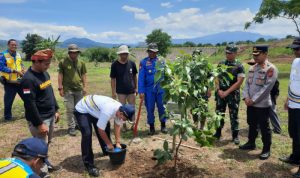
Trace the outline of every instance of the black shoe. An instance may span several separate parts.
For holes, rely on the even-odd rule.
[[[74,128],[69,128],[68,130],[68,134],[71,136],[76,136],[76,129]]]
[[[239,146],[239,149],[244,150],[255,150],[256,149],[256,145],[248,142],[246,144]]]
[[[167,128],[166,127],[162,127],[161,130],[161,131],[163,134],[167,134],[168,132]]]
[[[221,130],[222,129],[218,128],[213,136],[214,137],[219,140],[220,140],[221,136]]]
[[[238,137],[236,137],[232,139],[232,141],[235,145],[239,145],[240,143],[240,141]]]
[[[48,171],[49,173],[59,171],[63,168],[60,166],[54,166],[50,164],[51,165],[47,165],[48,167]]]
[[[48,173],[44,172],[42,172],[39,176],[42,178],[51,178],[51,177]]]
[[[100,176],[99,169],[95,167],[88,167],[86,168],[90,176],[95,177],[99,177]]]
[[[290,157],[290,156],[288,157],[283,157],[279,158],[280,161],[290,164],[296,165],[300,165],[300,161],[298,160],[296,160]],[[300,173],[299,174],[300,176]]]
[[[151,129],[150,130],[148,134],[148,135],[152,135],[150,136],[155,135],[155,130]]]
[[[271,154],[270,151],[263,151],[259,156],[260,161],[261,160],[265,160],[269,158]]]

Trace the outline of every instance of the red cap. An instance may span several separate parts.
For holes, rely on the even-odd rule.
[[[48,60],[52,58],[53,56],[53,51],[50,49],[46,49],[44,50],[40,50],[35,53],[34,54],[33,56],[32,54],[31,60]]]

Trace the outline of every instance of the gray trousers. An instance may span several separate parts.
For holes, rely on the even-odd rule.
[[[54,128],[54,124],[55,116],[52,117],[43,121],[44,124],[48,127],[49,131],[47,135],[42,135],[39,131],[37,127],[33,126],[31,122],[28,122],[29,129],[33,137],[35,137],[39,138],[43,140],[49,145],[51,142],[53,136]],[[47,173],[48,171],[48,167],[45,163],[41,169],[41,171]]]
[[[76,125],[77,125],[76,122],[73,112],[74,114],[74,110],[77,103],[78,102],[83,98],[83,94],[82,91],[68,91],[64,93],[64,102],[66,110],[66,116],[68,123],[68,128],[71,129],[75,129]]]
[[[274,102],[272,102],[272,105],[269,110],[270,120],[273,127],[273,131],[277,133],[281,133],[281,127],[280,120],[277,114],[276,110],[276,106]]]

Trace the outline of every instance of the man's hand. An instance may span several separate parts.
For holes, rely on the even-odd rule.
[[[288,108],[288,101],[287,99],[284,105],[284,110],[286,110],[287,112]]]
[[[64,91],[62,87],[60,90],[59,88],[59,93],[61,97],[64,97]]]
[[[218,94],[220,98],[224,99],[228,94],[226,96],[226,92],[222,91],[223,90],[218,90]]]
[[[107,150],[109,151],[113,151],[114,149],[114,147],[111,143],[107,145]]]
[[[116,143],[116,147],[118,148],[122,148],[121,144],[120,143]]]
[[[86,96],[87,95],[87,91],[86,87],[83,87],[83,96]]]
[[[18,74],[18,75],[22,77],[24,74],[23,72],[16,70],[12,71]]]
[[[117,93],[113,92],[112,94],[112,98],[116,100],[117,98]]]
[[[44,124],[39,125],[38,128],[39,132],[44,135],[47,135],[49,130],[46,124],[42,123]]]
[[[55,114],[55,123],[58,123],[60,119],[60,115],[57,111]]]
[[[140,93],[140,99],[143,100],[144,100],[145,95],[143,94],[145,93]]]
[[[252,106],[254,103],[250,98],[246,98],[245,100],[245,104],[248,106]]]

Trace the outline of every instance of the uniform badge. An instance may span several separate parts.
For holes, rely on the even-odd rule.
[[[71,69],[72,67],[70,65],[66,68]]]
[[[151,66],[153,64],[149,61],[147,61],[146,64],[146,66]]]

